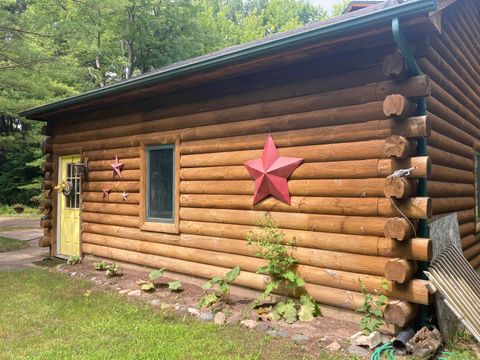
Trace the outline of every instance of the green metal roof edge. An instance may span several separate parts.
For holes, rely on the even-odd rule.
[[[190,63],[169,69],[163,72],[154,72],[150,75],[135,78],[106,87],[93,90],[58,101],[23,111],[20,115],[28,118],[44,113],[109,95],[116,94],[137,88],[191,73],[240,60],[245,60],[253,57],[284,48],[290,45],[299,44],[313,39],[320,40],[340,35],[394,17],[403,17],[431,11],[437,9],[437,0],[413,0],[402,4],[359,16],[350,18],[321,27],[277,39],[264,43],[255,44],[235,51]]]

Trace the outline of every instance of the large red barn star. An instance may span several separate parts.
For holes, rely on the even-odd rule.
[[[253,202],[255,204],[266,197],[272,195],[278,199],[290,205],[291,201],[288,186],[287,179],[299,165],[303,162],[302,158],[281,157],[274,143],[273,138],[269,135],[265,144],[261,158],[250,160],[243,163],[255,182]]]

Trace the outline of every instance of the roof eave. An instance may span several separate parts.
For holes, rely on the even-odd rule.
[[[19,115],[32,119],[42,120],[48,112],[52,112],[64,108],[108,96],[127,92],[134,89],[154,84],[193,73],[227,65],[231,63],[246,60],[286,48],[290,46],[297,45],[314,40],[318,41],[343,35],[349,32],[357,31],[380,22],[396,17],[406,17],[429,12],[435,10],[437,6],[437,0],[413,0],[403,4],[375,12],[348,19],[309,31],[278,39],[270,42],[258,44],[229,53],[187,64],[174,67],[163,72],[154,73],[110,86],[93,90],[85,93],[23,111]]]

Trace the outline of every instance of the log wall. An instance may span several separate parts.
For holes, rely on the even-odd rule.
[[[430,45],[427,51],[427,56],[419,60],[421,68],[432,80],[432,93],[428,101],[429,118],[432,125],[432,134],[428,139],[428,154],[432,162],[432,172],[428,185],[428,194],[432,201],[434,215],[457,211],[459,216],[460,232],[465,256],[474,268],[480,267],[480,236],[477,226],[475,205],[475,174],[474,149],[478,147],[480,139],[480,66],[478,61],[480,57],[480,9],[477,1],[465,0],[456,3],[442,12],[442,29],[441,34],[433,32],[430,37]]]
[[[230,268],[241,265],[242,271],[237,284],[261,290],[268,279],[255,271],[265,263],[254,256],[254,249],[248,246],[245,237],[265,214],[269,214],[295,246],[289,250],[298,261],[298,272],[307,282],[306,289],[321,303],[353,311],[363,302],[358,280],[363,281],[368,291],[380,291],[382,278],[389,280],[387,294],[395,303],[388,318],[402,326],[416,314],[418,304],[428,304],[430,300],[425,281],[415,278],[416,261],[428,261],[431,256],[431,240],[416,237],[416,220],[431,218],[432,209],[453,209],[458,204],[465,211],[471,210],[467,148],[452,139],[448,149],[459,148],[443,161],[465,160],[456,172],[467,179],[449,190],[449,199],[418,197],[416,189],[419,177],[438,176],[432,194],[444,194],[445,179],[439,178],[447,163],[431,165],[430,158],[416,156],[416,139],[430,135],[430,117],[416,117],[413,99],[430,95],[430,80],[426,75],[405,79],[393,79],[385,72],[384,59],[396,50],[392,38],[370,48],[354,49],[340,55],[321,58],[260,74],[251,81],[248,89],[197,101],[191,96],[187,102],[162,108],[152,107],[129,114],[103,113],[101,121],[84,115],[50,123],[44,132],[50,135],[43,150],[54,155],[45,165],[45,189],[52,189],[56,181],[52,175],[55,155],[81,152],[83,158],[88,159],[89,173],[82,183],[82,249],[84,253],[155,267],[206,278],[223,274]],[[141,145],[154,142],[179,143],[180,159],[179,234],[142,231]],[[243,165],[244,161],[259,157],[270,132],[282,156],[304,157],[304,161],[293,173],[288,183],[293,205],[287,205],[271,197],[252,206],[253,182]],[[42,241],[55,247],[55,198],[43,226],[54,229]],[[111,165],[116,156],[124,163],[122,177],[113,177]],[[413,168],[407,178],[389,178],[395,170]],[[105,187],[113,190],[108,197],[103,197],[102,191]],[[242,78],[231,80],[230,86],[243,83]],[[432,136],[441,139],[442,134],[436,129]],[[126,201],[121,195],[124,191],[130,193]],[[465,212],[465,225],[472,221]],[[437,145],[438,151],[447,151]]]

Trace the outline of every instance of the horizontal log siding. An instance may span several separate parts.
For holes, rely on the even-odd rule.
[[[432,94],[428,101],[429,118],[432,125],[432,134],[428,140],[428,153],[432,162],[432,173],[428,187],[428,194],[432,199],[433,213],[437,215],[450,212],[458,212],[464,254],[474,267],[479,267],[480,237],[476,232],[475,203],[474,146],[480,139],[480,67],[477,62],[480,57],[480,13],[478,3],[469,0],[452,5],[442,13],[442,34],[432,34],[427,56],[419,60],[422,70],[432,79]]]
[[[385,196],[385,178],[397,169],[415,167],[408,181],[430,174],[429,158],[415,156],[415,137],[424,136],[429,132],[426,122],[415,119],[390,119],[383,114],[383,101],[387,95],[398,93],[408,97],[429,95],[429,78],[421,76],[402,81],[392,81],[382,74],[381,60],[395,48],[389,43],[376,49],[351,52],[359,57],[357,62],[348,61],[348,71],[320,73],[306,79],[299,76],[283,83],[271,80],[281,75],[273,73],[250,91],[164,108],[147,108],[141,113],[114,116],[97,121],[75,121],[53,127],[52,146],[54,152],[67,152],[81,146],[89,163],[89,175],[82,185],[82,249],[84,253],[206,277],[223,274],[228,268],[241,265],[243,271],[237,284],[261,290],[268,279],[254,272],[265,263],[254,256],[254,249],[247,245],[245,237],[265,214],[270,214],[294,246],[289,250],[299,261],[298,271],[307,281],[306,289],[321,303],[352,310],[362,303],[358,280],[363,280],[369,291],[379,290],[387,265],[394,259],[405,259],[405,274],[411,275],[415,262],[428,260],[432,253],[429,239],[415,238],[408,224],[404,230],[408,237],[397,240],[385,237],[386,223],[402,216]],[[154,142],[159,137],[173,141],[180,137],[180,235],[140,231],[140,141]],[[243,161],[259,157],[268,133],[273,135],[281,155],[306,158],[304,162],[292,175],[289,185],[292,201],[291,207],[271,198],[252,206],[253,182],[243,165]],[[389,280],[388,296],[424,305],[430,301],[424,280],[408,279],[403,285]],[[398,208],[412,218],[427,218],[432,210],[429,198],[419,198],[410,193],[408,197],[394,200]],[[110,166],[117,155],[124,165],[121,177],[114,177]],[[452,193],[460,200],[472,189],[460,186]],[[113,190],[108,197],[102,195],[105,188]],[[130,193],[126,201],[121,195],[124,191]]]

